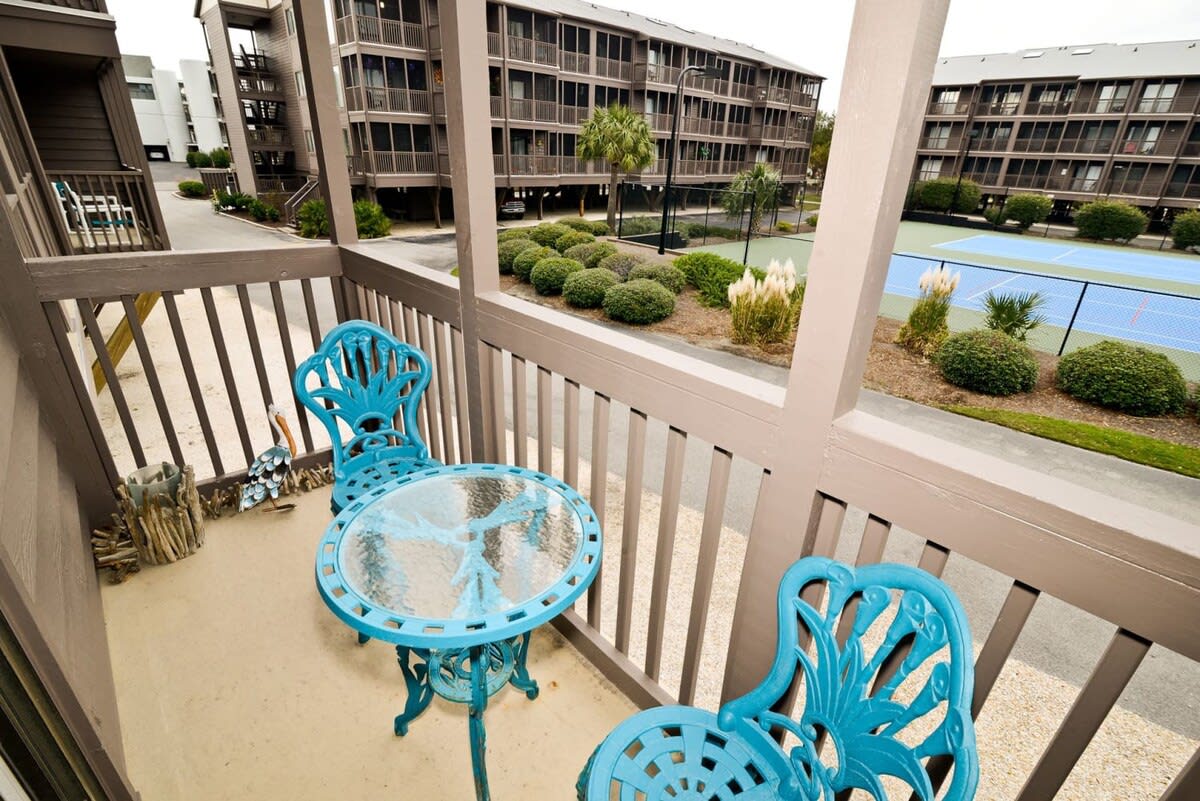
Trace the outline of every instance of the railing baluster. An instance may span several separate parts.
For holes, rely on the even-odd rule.
[[[1047,748],[1030,774],[1016,801],[1050,801],[1058,792],[1145,656],[1151,643],[1123,629],[1118,629]]]
[[[1160,801],[1188,801],[1192,799],[1200,798],[1200,748],[1198,748],[1187,764],[1176,777],[1161,797]]]
[[[476,432],[471,431],[469,425],[467,388],[463,334],[460,329],[451,327],[451,334],[455,381],[455,412],[457,420],[459,459],[459,463],[466,463],[471,461],[471,452],[470,445],[471,437],[476,436]]]
[[[591,466],[589,502],[596,514],[601,531],[604,531],[606,512],[610,403],[609,398],[599,393],[593,393],[593,418],[591,448]],[[603,572],[602,564],[588,592],[587,601],[587,620],[589,625],[598,631],[600,627]]]
[[[431,380],[422,402],[428,419],[427,424],[430,435],[427,442],[433,458],[439,461],[444,461],[441,438],[437,435],[440,429],[437,412],[438,408],[437,400],[440,395],[439,388],[439,374],[435,369],[431,376]],[[417,331],[420,348],[427,356],[431,356],[431,335],[428,331],[430,320],[429,316],[418,312],[416,316],[417,324]]]
[[[552,474],[553,422],[552,414],[553,396],[552,373],[539,365],[537,369],[537,426],[538,448],[538,470],[548,475]]]
[[[699,550],[686,638],[679,697],[680,704],[693,704],[699,673],[701,656],[723,523],[732,459],[732,454],[714,446],[712,455]]]
[[[391,328],[390,314],[388,306],[388,300],[382,292],[375,291],[375,302],[379,324],[385,328]]]
[[[635,409],[630,409],[628,428],[628,444],[625,483],[625,493],[620,557],[621,559],[618,588],[618,601],[615,643],[619,651],[628,655],[632,616],[633,594],[637,557],[637,545],[639,532],[644,464],[645,437],[647,420],[646,415]]]
[[[649,619],[647,630],[646,673],[657,682],[661,671],[661,654],[678,516],[687,437],[686,433],[671,426],[668,431],[667,448],[660,505],[658,535],[654,560]]]
[[[76,300],[83,323],[103,373],[127,439],[136,467],[142,467],[147,464],[138,433],[131,416],[128,404],[115,369],[108,352],[107,345],[93,310],[93,304],[90,298]]]
[[[151,352],[143,332],[137,308],[132,295],[122,295],[121,300],[135,345],[137,349],[166,439],[172,457],[177,465],[186,465],[178,439],[175,427],[171,419],[170,410],[154,365]]]
[[[319,349],[322,337],[315,302],[311,279],[305,278],[301,280],[301,285],[310,335],[314,352]]]
[[[404,334],[400,334],[400,320],[395,320],[395,328],[396,334],[412,347],[422,349],[418,328],[418,316],[416,311],[412,306],[405,305],[400,308],[404,323]],[[430,432],[433,428],[429,421],[429,396],[428,391],[422,395],[417,411],[418,431],[423,441],[430,447]],[[382,316],[385,306],[380,306],[380,313]]]
[[[499,348],[488,347],[488,377],[490,381],[489,397],[491,404],[491,431],[493,438],[493,462],[507,463],[507,431],[504,395],[503,351]]]
[[[187,336],[184,331],[173,292],[164,292],[161,297],[168,317],[184,374],[210,457],[215,475],[219,476],[225,473],[216,439],[209,420],[203,393],[199,384],[190,354]]]
[[[569,379],[564,379],[564,464],[563,481],[574,488],[578,485],[579,451],[579,439],[580,389],[579,384]]]
[[[247,466],[253,462],[254,454],[248,433],[246,423],[229,358],[211,288],[204,287],[200,290],[221,371],[230,402],[231,411],[243,450]]]
[[[511,359],[512,409],[514,440],[514,463],[521,467],[528,467],[528,406],[527,393],[528,389],[525,360],[513,353]]]
[[[259,337],[247,288],[245,284],[237,284],[236,289],[247,334],[251,353],[260,387],[264,405],[264,410],[273,403],[272,394],[261,346],[261,341]]]
[[[453,427],[453,381],[449,366],[448,358],[447,325],[442,321],[433,319],[435,369],[440,377],[439,390],[441,433],[444,461],[449,464],[455,461],[455,443]]]
[[[869,514],[863,533],[855,564],[860,566],[878,563],[882,558],[891,527],[889,522]],[[855,596],[847,602],[840,617],[836,634],[837,643],[844,646],[852,629],[860,598]]]
[[[297,364],[290,334],[285,307],[279,282],[271,281],[269,285],[288,377],[290,387],[290,378],[296,374]],[[306,452],[311,453],[315,450],[307,414],[303,406],[294,392],[288,392],[292,397]]]

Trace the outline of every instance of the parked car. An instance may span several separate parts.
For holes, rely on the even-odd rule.
[[[525,204],[520,200],[511,200],[503,203],[500,207],[498,213],[498,219],[514,219],[518,220],[523,219],[526,212]]]

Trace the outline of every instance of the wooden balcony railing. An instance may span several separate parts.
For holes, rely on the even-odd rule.
[[[595,58],[595,74],[598,76],[612,78],[620,80],[630,80],[632,66],[631,62],[601,57]]]
[[[1017,114],[1020,106],[1019,101],[1001,102],[995,102],[986,101],[975,104],[975,113],[979,116],[1009,116]]]
[[[733,82],[730,87],[730,96],[742,99],[751,99],[755,96],[756,90],[755,85]]]
[[[429,114],[431,110],[431,93],[427,91],[400,89],[393,89],[378,87],[363,87],[364,105],[365,110],[398,113]]]
[[[433,174],[435,170],[435,158],[432,152],[413,152],[373,151],[368,154],[368,161],[370,172],[374,174]]]
[[[499,58],[503,56],[503,52],[502,35],[497,32],[488,31],[486,36],[487,42],[487,48],[489,56]]]
[[[1195,157],[1200,156],[1200,141],[1188,141],[1183,146],[1180,155],[1186,157]]]
[[[1064,115],[1070,113],[1072,101],[1068,100],[1062,100],[1060,101],[1030,101],[1026,106],[1025,113],[1035,115]]]
[[[555,101],[509,98],[509,119],[546,122],[558,122],[559,106]]]
[[[675,86],[680,74],[680,68],[659,64],[651,64],[640,62],[633,65],[633,81],[641,83],[653,83],[671,86]]]
[[[290,136],[287,129],[282,127],[268,127],[264,128],[249,129],[246,131],[248,142],[252,145],[284,147],[291,145]]]
[[[145,176],[140,171],[74,171],[70,172],[48,172],[47,176],[58,204],[61,218],[67,230],[69,243],[73,253],[108,253],[164,249],[166,243],[157,209],[153,203]]]
[[[107,9],[104,0],[32,0],[32,2],[47,5],[78,10],[103,13],[107,13]]]
[[[540,64],[558,66],[558,47],[554,43],[534,40],[534,62]]]
[[[787,136],[787,125],[763,125],[761,132],[761,138],[765,140],[778,141],[784,141]]]
[[[932,115],[965,115],[969,113],[971,109],[971,102],[967,100],[961,100],[950,102],[931,102],[928,109],[928,113]]]
[[[652,131],[661,132],[669,132],[672,124],[672,115],[665,113],[648,113],[644,115],[648,124]]]
[[[559,121],[565,125],[580,125],[588,118],[591,112],[590,108],[586,106],[564,106],[559,107],[560,116]]]
[[[360,154],[347,155],[347,169],[350,175],[355,176],[359,176],[365,174],[364,163],[364,157]]]
[[[495,175],[502,175],[506,173],[507,169],[505,161],[505,156],[502,154],[493,154],[493,167]]]
[[[239,71],[266,73],[270,73],[272,61],[266,54],[254,52],[248,53],[240,53],[234,56],[234,66]]]
[[[559,171],[559,157],[546,155],[514,155],[509,156],[512,175],[557,175]]]
[[[1018,138],[1013,141],[1012,146],[1012,150],[1019,152],[1054,152],[1058,150],[1060,145],[1060,140],[1057,138]]]
[[[534,63],[534,40],[527,38],[510,35],[507,37],[508,45],[508,58],[515,60]]]
[[[561,50],[559,53],[559,64],[561,69],[566,72],[571,72],[581,74],[590,74],[591,70],[591,59],[590,54]]]
[[[562,175],[577,175],[589,173],[589,162],[579,158],[571,156],[562,156],[560,160],[559,170]]]
[[[748,138],[750,130],[750,123],[739,123],[729,122],[726,124],[725,135],[731,138],[744,139]]]
[[[681,115],[679,123],[679,132],[687,134],[709,134],[711,131],[711,122],[707,119],[695,116],[685,116]]]
[[[782,87],[772,86],[760,86],[756,88],[752,98],[756,104],[769,102],[783,104],[790,104],[791,100],[791,93],[786,89]]]
[[[352,14],[338,19],[335,26],[339,43],[346,44],[354,41],[389,45],[414,49],[426,49],[425,29],[421,24],[356,14]]]
[[[489,98],[490,104],[490,116],[494,119],[502,119],[505,117],[504,110],[503,98],[498,96],[492,96]]]
[[[1068,139],[1064,138],[1060,141],[1058,153],[1107,154],[1112,152],[1115,140],[1111,138],[1074,138]]]
[[[282,92],[275,76],[251,73],[237,75],[237,90],[240,95],[261,95],[282,96]]]

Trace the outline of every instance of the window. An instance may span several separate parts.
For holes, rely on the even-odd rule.
[[[1094,112],[1100,113],[1119,113],[1124,112],[1131,87],[1130,83],[1108,83],[1100,85]]]
[[[1019,106],[1023,87],[1017,83],[1012,85],[997,85],[984,87],[981,98],[981,112],[986,114],[1005,115],[1015,114]]]
[[[148,83],[140,83],[128,82],[127,84],[131,99],[138,100],[155,100],[156,97],[153,85]]]
[[[345,88],[352,88],[359,85],[359,76],[358,63],[355,56],[347,56],[342,58],[342,72]]]
[[[1148,82],[1144,87],[1137,111],[1145,113],[1164,113],[1170,111],[1179,87],[1179,82]]]
[[[926,125],[925,140],[922,147],[930,148],[945,149],[948,145],[952,126],[948,123],[930,123]]]
[[[298,98],[306,98],[306,90],[304,76],[302,71],[295,71],[294,77]]]
[[[595,88],[595,104],[596,108],[606,108],[612,104],[629,105],[629,90],[597,85]]]
[[[1095,190],[1103,169],[1103,164],[1098,162],[1077,163],[1072,172],[1072,180],[1069,188],[1074,191],[1090,192]]]
[[[1162,122],[1132,122],[1127,129],[1125,139],[1121,148],[1121,153],[1148,155],[1153,154],[1162,131]]]
[[[307,152],[311,153],[315,153],[315,143],[312,131],[309,129],[304,129],[304,135]]]
[[[630,62],[632,58],[632,42],[630,38],[608,33],[598,32],[596,36],[596,56],[616,61]]]
[[[289,36],[294,36],[296,32],[293,8],[289,7],[285,11],[285,20],[287,32]]]
[[[937,114],[954,114],[958,109],[958,103],[960,94],[960,90],[956,88],[952,89],[943,88],[935,90],[934,97],[931,107],[931,112]]]
[[[923,181],[936,179],[940,176],[944,160],[940,157],[925,157],[920,160],[918,171],[918,179]]]

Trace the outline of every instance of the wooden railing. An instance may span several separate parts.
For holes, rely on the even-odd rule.
[[[136,171],[75,171],[70,173],[56,172],[47,173],[74,253],[106,253],[163,249],[165,245],[164,233],[144,175]]]
[[[585,106],[564,106],[558,107],[560,115],[560,123],[566,125],[578,125],[588,118],[590,111],[589,107]]]
[[[377,17],[352,14],[338,19],[335,25],[339,42],[343,44],[355,41],[390,45],[415,49],[425,49],[426,43],[424,27],[418,23],[385,19]]]
[[[528,62],[534,62],[534,42],[532,39],[510,35],[507,36],[508,46],[508,58],[510,59]]]
[[[558,49],[557,45],[551,42],[539,41],[535,40],[534,47],[534,62],[540,64],[558,66]]]
[[[492,96],[489,98],[490,102],[490,116],[494,119],[502,119],[505,117],[504,110],[503,98],[498,96]]]
[[[633,80],[640,83],[648,82],[674,86],[680,75],[680,68],[659,64],[652,64],[640,62],[633,65]]]
[[[435,162],[434,153],[428,152],[371,151],[368,155],[369,171],[374,174],[426,174],[435,172]]]
[[[591,70],[591,59],[590,54],[561,50],[559,53],[559,64],[562,71],[584,74],[589,74]]]
[[[751,99],[755,96],[756,88],[754,85],[735,82],[731,83],[729,94],[734,98],[747,99]]]
[[[104,0],[33,0],[33,2],[53,6],[78,10],[103,13],[107,13],[107,9]]]
[[[664,132],[669,132],[672,124],[672,115],[665,113],[648,113],[644,115],[648,124],[653,131]]]
[[[362,87],[365,103],[365,110],[399,113],[429,114],[431,110],[430,92],[424,91],[375,87]]]
[[[488,32],[486,37],[487,43],[487,49],[489,56],[498,58],[503,56],[502,34],[496,32]]]
[[[288,130],[283,127],[268,127],[264,128],[247,129],[247,139],[250,144],[287,146],[290,145],[290,136]]]
[[[509,119],[547,122],[558,122],[559,105],[555,101],[536,100],[525,98],[509,98]]]
[[[621,80],[629,80],[632,66],[631,62],[601,57],[595,58],[595,74],[598,76],[618,79]]]
[[[505,162],[505,158],[503,154],[493,154],[493,167],[495,175],[506,175],[507,169]]]
[[[546,155],[510,155],[511,175],[558,175],[558,157]]]

